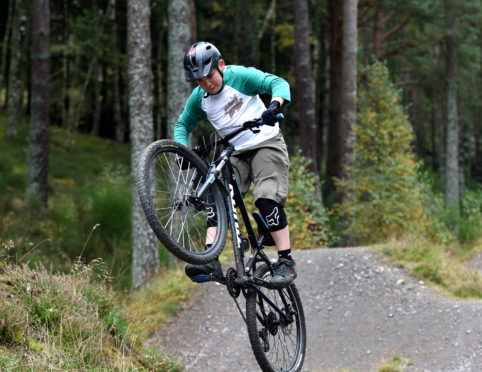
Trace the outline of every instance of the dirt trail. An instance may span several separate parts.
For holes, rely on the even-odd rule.
[[[299,274],[296,281],[304,306],[307,323],[307,353],[303,371],[376,371],[378,367],[398,355],[410,361],[407,371],[441,371],[482,372],[482,301],[456,301],[435,294],[422,283],[415,280],[400,270],[384,264],[377,255],[362,248],[343,248],[339,249],[320,249],[295,252]],[[183,310],[156,334],[150,343],[185,359],[188,371],[242,371],[251,372],[260,370],[251,351],[245,326],[233,300],[229,296],[225,287],[214,283],[199,285],[195,290],[195,298],[183,305]],[[240,304],[244,311],[244,301],[240,300]]]

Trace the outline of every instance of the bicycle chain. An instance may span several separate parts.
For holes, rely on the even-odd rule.
[[[247,324],[247,321],[245,315],[244,315],[240,306],[237,299],[238,298],[241,291],[241,289],[235,285],[235,280],[237,277],[237,271],[233,268],[232,267],[227,270],[226,275],[226,284],[228,291],[230,295],[234,300],[238,309],[238,310],[242,317],[245,323]],[[246,296],[243,290],[243,294]]]

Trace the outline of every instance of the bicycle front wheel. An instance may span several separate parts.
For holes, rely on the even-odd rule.
[[[161,140],[151,143],[144,151],[140,160],[137,176],[137,185],[141,203],[148,222],[158,238],[169,251],[181,260],[194,264],[204,264],[212,261],[218,257],[226,241],[227,222],[226,209],[220,187],[216,182],[210,185],[201,197],[197,197],[197,192],[206,179],[208,170],[207,166],[192,150],[181,144],[170,140]]]
[[[251,291],[246,297],[246,316],[249,338],[256,360],[264,372],[296,372],[301,371],[304,359],[306,347],[306,333],[305,320],[301,301],[296,286],[292,283],[287,289],[272,290],[260,286],[264,296],[255,291]],[[270,281],[271,275],[267,265],[263,264],[255,272],[255,277]]]

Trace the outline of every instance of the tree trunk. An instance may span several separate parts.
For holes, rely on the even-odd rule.
[[[482,148],[481,127],[480,120],[474,120],[474,127],[473,125],[474,133],[474,156],[475,160],[474,162],[472,175],[473,179],[477,182],[482,183]],[[482,109],[481,111],[480,107],[478,111],[482,114]]]
[[[90,131],[92,135],[99,136],[100,132],[100,124],[102,107],[103,105],[102,86],[103,80],[102,67],[99,63],[95,68],[94,77],[95,75],[94,81],[94,85],[93,89],[94,93],[93,98],[94,101],[92,127]]]
[[[14,17],[12,23],[12,30],[10,44],[10,58],[8,82],[8,93],[6,130],[5,131],[7,136],[15,136],[17,133],[18,122],[22,111],[22,99],[23,101],[22,89],[23,85],[21,79],[24,57],[23,59],[25,38],[25,26],[24,21],[25,17],[24,10],[25,5],[23,0],[15,0]]]
[[[168,71],[167,90],[169,93],[167,103],[167,107],[168,137],[173,137],[174,126],[186,102],[191,90],[191,85],[186,82],[183,64],[183,57],[191,42],[191,29],[189,23],[185,21],[190,19],[190,7],[189,0],[169,0],[168,9],[168,28],[169,32],[168,37]]]
[[[325,196],[330,198],[334,196],[335,191],[334,178],[341,178],[342,174],[342,161],[345,151],[345,137],[343,132],[342,115],[342,45],[343,35],[342,2],[337,0],[328,0],[328,15],[329,29],[328,33],[329,55],[329,77],[330,81],[329,100],[329,119],[328,138],[327,175],[328,177],[325,188]]]
[[[50,57],[49,41],[50,37],[50,9],[48,0],[33,0],[32,7],[32,32],[31,101],[28,176],[28,198],[35,200],[39,200],[46,208],[48,195],[48,152],[49,130],[49,91]]]
[[[67,51],[63,49],[62,54],[62,120],[62,128],[69,128],[69,121],[70,99],[69,95],[70,79],[70,57]],[[63,14],[63,43],[71,47],[71,36],[69,32],[71,20],[70,15],[69,8],[69,4],[68,0],[62,0]]]
[[[320,170],[325,161],[324,150],[326,148],[324,135],[326,130],[325,128],[328,121],[328,97],[329,85],[328,72],[327,43],[326,22],[323,17],[324,11],[321,5],[325,3],[321,1],[317,1],[314,5],[314,13],[311,18],[313,23],[313,34],[316,35],[315,41],[315,45],[313,53],[313,66],[315,81],[315,102],[317,123],[316,128],[316,157],[319,162],[319,166]]]
[[[312,161],[311,170],[317,172],[319,169],[319,162],[317,156],[316,145],[316,122],[314,93],[315,91],[310,48],[309,35],[308,0],[293,0],[294,13],[295,33],[295,52],[296,56],[295,60],[296,82],[296,97],[299,119],[299,133],[301,149],[304,156]]]
[[[419,158],[424,158],[426,154],[425,137],[425,132],[424,121],[422,115],[423,111],[422,102],[422,96],[419,87],[413,87],[411,91],[411,120],[415,135],[415,144],[416,152]]]
[[[273,4],[274,9],[273,14],[271,21],[270,45],[271,69],[271,70],[274,75],[277,71],[276,64],[276,37],[277,37],[275,28],[276,26],[276,2],[275,0]]]
[[[346,142],[342,163],[343,170],[341,171],[344,177],[346,174],[346,165],[351,161],[350,157],[348,143],[353,140],[352,135],[352,127],[356,121],[356,107],[357,85],[357,0],[343,0],[343,33],[342,86],[342,114],[344,138]]]
[[[167,90],[169,94],[167,98],[167,137],[172,139],[174,132],[174,126],[189,96],[192,86],[186,82],[183,64],[184,53],[190,45],[192,41],[192,28],[186,20],[192,19],[190,12],[193,10],[189,0],[169,0],[168,9],[168,45],[167,74]],[[168,255],[169,263],[171,266],[175,261],[172,255]]]
[[[156,138],[168,138],[171,133],[166,134],[166,111],[165,78],[165,60],[166,50],[164,41],[165,39],[165,33],[167,29],[167,20],[163,19],[163,21],[166,21],[166,27],[162,27],[159,37],[158,46],[157,67],[156,65],[157,75],[157,102],[158,106],[157,115],[157,123],[155,135]]]
[[[454,26],[454,17],[448,6],[446,17],[448,36],[447,34],[445,39],[446,51],[446,65],[447,87],[447,121],[446,144],[446,158],[445,195],[447,204],[452,206],[458,210],[459,204],[459,171],[458,156],[459,136],[458,123],[457,100],[457,43],[455,35],[452,33]]]
[[[125,121],[123,120],[122,109],[122,101],[120,87],[120,71],[117,63],[115,63],[113,67],[112,77],[113,81],[112,103],[113,107],[114,134],[115,138],[118,142],[123,142],[125,138]],[[109,14],[108,15],[112,31],[111,43],[113,50],[119,50],[118,35],[117,7],[116,0],[110,0]]]
[[[383,57],[384,41],[385,23],[384,0],[376,0],[375,5],[375,14],[373,20],[374,24],[373,37],[374,51],[374,55],[377,60],[381,60]]]
[[[0,102],[2,102],[1,93],[4,89],[8,80],[6,75],[7,71],[7,62],[8,52],[10,41],[10,37],[12,29],[12,19],[15,18],[14,9],[15,0],[9,0],[7,20],[3,41],[3,45],[0,66]],[[3,106],[6,102],[6,96],[4,100],[2,104]]]
[[[241,39],[241,50],[239,55],[241,58],[241,63],[247,66],[252,66],[256,63],[255,52],[255,40],[253,24],[252,13],[252,0],[243,0],[241,8],[241,35],[244,35]]]
[[[159,270],[159,255],[157,241],[154,234],[148,224],[141,208],[135,181],[135,177],[141,152],[153,139],[152,86],[151,56],[150,9],[149,0],[128,0],[128,66],[129,88],[129,105],[132,181],[132,255],[133,259],[132,266],[132,289],[138,289],[151,277]]]
[[[468,152],[465,144],[470,141],[468,134],[470,129],[466,122],[462,121],[459,122],[459,142],[458,149],[459,153],[458,160],[458,169],[459,177],[458,175],[459,185],[459,195],[462,195],[466,187],[467,183],[465,169],[466,165],[470,164],[470,160]],[[463,108],[459,107],[458,117],[464,118]]]

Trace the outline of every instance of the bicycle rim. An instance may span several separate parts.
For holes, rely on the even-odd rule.
[[[263,293],[280,309],[286,312],[286,306],[282,299],[284,297],[292,315],[292,321],[285,320],[259,293],[250,293],[247,299],[247,314],[248,332],[255,357],[263,371],[276,372],[293,372],[301,370],[304,359],[306,344],[306,332],[304,314],[300,298],[296,288],[294,283],[287,288],[280,290],[270,290],[260,286]],[[271,275],[266,265],[262,265],[256,272],[256,276],[270,281]]]

